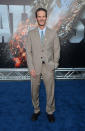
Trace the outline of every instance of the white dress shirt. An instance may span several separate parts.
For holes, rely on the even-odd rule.
[[[41,39],[41,33],[43,30],[43,34],[45,37],[46,27],[42,30],[39,28],[38,28],[40,36]]]

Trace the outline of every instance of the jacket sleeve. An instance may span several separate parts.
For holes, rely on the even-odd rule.
[[[26,41],[26,51],[27,61],[27,65],[29,69],[30,72],[33,68],[34,69],[33,63],[32,60],[32,47],[31,36],[31,32],[28,32],[28,35]]]
[[[58,35],[55,33],[54,40],[54,58],[55,70],[57,68],[59,64],[60,52],[60,43]]]

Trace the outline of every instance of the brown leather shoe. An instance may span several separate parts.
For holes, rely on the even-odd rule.
[[[55,118],[53,114],[47,114],[48,121],[51,122],[55,122]]]
[[[36,113],[33,113],[32,118],[31,117],[32,121],[36,121],[37,120],[39,115],[40,115],[40,112]]]

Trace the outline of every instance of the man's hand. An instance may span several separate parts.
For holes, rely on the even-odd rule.
[[[36,73],[34,69],[30,71],[30,73],[32,77],[36,77]]]

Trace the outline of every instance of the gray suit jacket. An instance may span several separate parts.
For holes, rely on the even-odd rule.
[[[45,36],[43,44],[43,47],[41,41],[40,42],[40,37],[39,33],[38,28],[36,28],[28,32],[28,34],[26,44],[26,48],[27,60],[27,64],[29,68],[29,72],[30,71],[33,69],[35,69],[36,73],[36,74],[40,74],[41,73],[42,63],[42,51],[43,53],[44,61],[45,61],[47,69],[48,70],[50,71],[53,70],[58,67],[59,63],[60,53],[60,46],[59,39],[57,35],[55,30],[51,29],[50,29],[47,27],[46,29]]]

